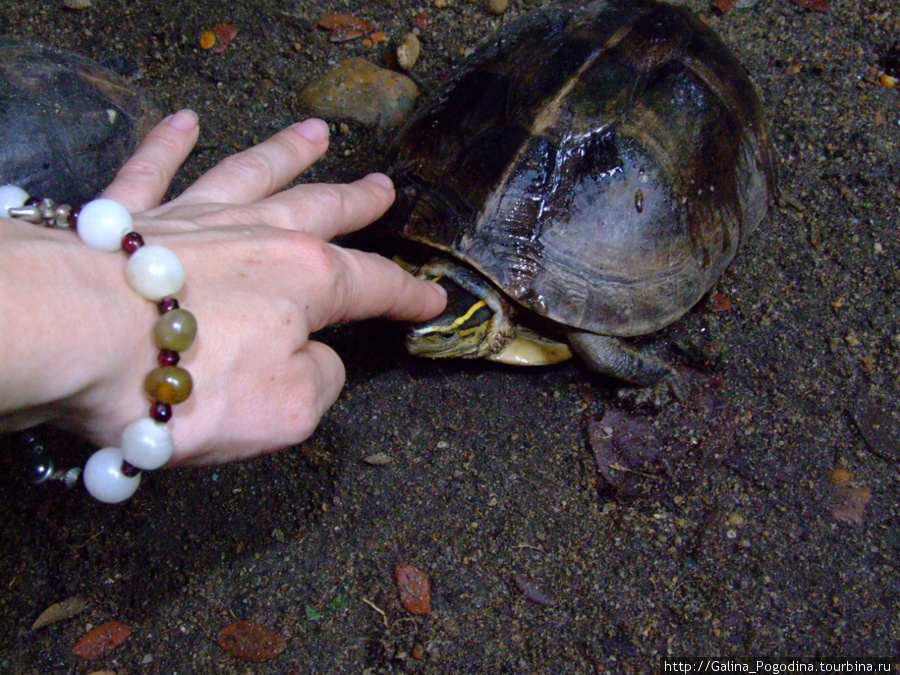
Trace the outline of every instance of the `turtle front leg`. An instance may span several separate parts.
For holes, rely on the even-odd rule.
[[[636,394],[636,402],[641,403],[649,400],[657,407],[662,407],[670,395],[681,401],[683,397],[683,388],[680,377],[672,366],[656,358],[642,354],[630,348],[618,338],[585,332],[574,332],[567,337],[573,350],[591,370],[599,374],[626,382],[639,388]]]

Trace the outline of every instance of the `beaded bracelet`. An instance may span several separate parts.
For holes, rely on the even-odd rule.
[[[132,230],[133,220],[127,209],[120,203],[109,199],[96,199],[77,209],[45,199],[34,199],[16,185],[0,186],[0,215],[20,219],[34,224],[75,230],[84,243],[93,248],[104,251],[122,250],[129,256],[125,271],[127,283],[139,296],[156,303],[160,316],[153,329],[154,340],[158,350],[158,366],[146,376],[144,389],[151,402],[149,414],[130,423],[123,432],[119,447],[106,447],[95,452],[86,463],[81,477],[88,492],[101,502],[114,503],[126,500],[133,495],[140,483],[141,471],[157,469],[169,460],[173,451],[172,435],[166,424],[172,417],[172,406],[187,399],[193,389],[193,381],[188,371],[178,365],[181,352],[189,348],[196,336],[197,322],[192,313],[180,308],[174,296],[184,283],[184,268],[176,254],[164,246],[145,245],[141,236]],[[66,484],[74,483],[71,470],[66,475]]]

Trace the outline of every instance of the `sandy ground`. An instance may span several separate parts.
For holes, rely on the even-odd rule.
[[[732,309],[717,313],[704,306],[642,346],[676,361],[693,385],[688,399],[655,415],[625,416],[647,440],[645,468],[610,486],[598,468],[590,432],[618,403],[611,389],[574,363],[528,371],[487,364],[414,362],[403,354],[399,327],[376,321],[331,329],[324,337],[347,360],[347,389],[309,444],[261,460],[217,469],[156,472],[126,506],[104,507],[78,494],[27,487],[14,443],[5,439],[0,480],[0,672],[18,674],[115,673],[646,673],[656,669],[661,655],[858,656],[900,654],[900,520],[900,312],[899,92],[871,80],[900,31],[900,16],[892,0],[836,0],[828,12],[803,9],[788,0],[762,1],[722,16],[693,1],[745,63],[768,106],[780,162],[783,201],[745,247],[719,287]],[[354,2],[246,0],[160,3],[99,0],[82,13],[62,9],[60,2],[7,1],[0,14],[0,32],[59,44],[124,67],[170,109],[188,105],[200,113],[205,130],[181,180],[299,118],[295,95],[307,81],[347,54],[380,60],[382,47],[332,43],[312,25],[325,12],[348,11],[373,21],[396,43],[420,11],[429,13],[417,75],[434,85],[482,35],[541,2],[516,0],[503,18],[489,16],[475,2],[452,0],[444,10],[413,0]],[[348,179],[380,166],[380,149],[371,130],[353,124],[335,127],[330,156],[308,175],[311,180]],[[256,621],[289,639],[285,653],[267,664],[245,664],[218,648],[218,631],[238,618]],[[401,560],[422,568],[433,583],[433,611],[427,618],[408,615],[399,602],[392,569]],[[116,619],[132,626],[131,639],[91,664],[72,655],[72,645],[91,626]],[[41,609],[76,594],[89,602],[79,617],[36,631],[29,628]],[[222,21],[238,25],[239,37],[220,55],[198,49],[198,35]],[[556,600],[550,607],[527,600],[514,580],[523,573]],[[392,461],[376,468],[360,460],[379,451]],[[69,457],[82,460],[88,450],[65,442]]]

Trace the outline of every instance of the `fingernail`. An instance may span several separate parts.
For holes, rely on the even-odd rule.
[[[192,131],[198,124],[198,117],[196,113],[189,109],[183,109],[170,116],[166,120],[168,124],[181,131]]]
[[[373,173],[364,177],[365,180],[369,180],[378,184],[386,189],[391,190],[393,189],[393,184],[390,178],[386,175],[382,173]]]
[[[446,299],[448,294],[447,295],[447,291],[443,286],[436,282],[428,282],[431,283],[434,288]]]
[[[293,124],[290,128],[312,142],[318,144],[328,140],[329,134],[329,128],[326,122],[315,118],[311,118],[299,123]]]

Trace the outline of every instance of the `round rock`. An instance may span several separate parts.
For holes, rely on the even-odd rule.
[[[409,77],[377,66],[362,58],[352,57],[342,61],[320,78],[308,84],[300,93],[300,103],[311,114],[331,120],[351,119],[367,126],[376,127],[383,130],[398,127],[408,118],[412,111],[419,93],[418,87]]]

